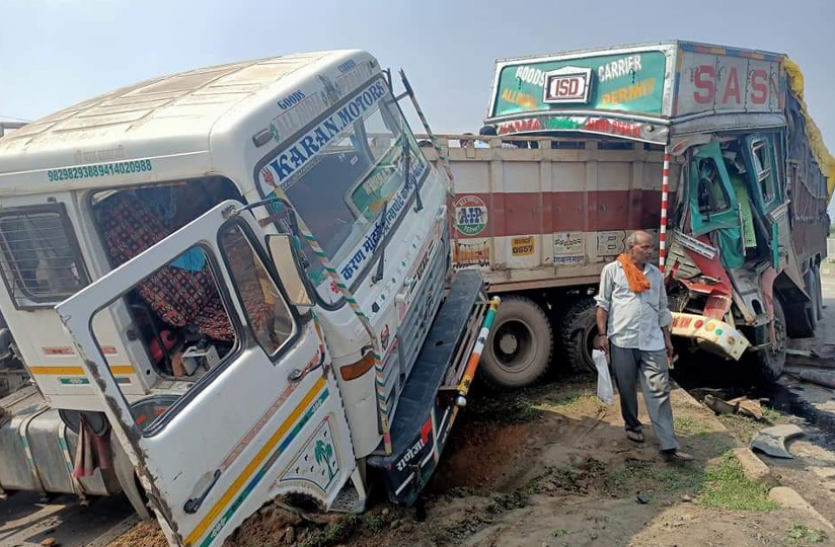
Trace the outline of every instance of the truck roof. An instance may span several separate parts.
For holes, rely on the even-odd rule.
[[[835,159],[828,151],[803,99],[803,78],[798,66],[784,54],[678,40],[501,59],[497,60],[486,124],[496,124],[499,135],[564,132],[569,133],[588,133],[665,145],[689,135],[728,131],[768,130],[788,126],[787,109],[796,107],[806,121],[805,130],[816,159],[828,181],[830,196],[835,188]]]
[[[748,124],[759,127],[777,127],[785,125],[785,79],[783,67],[787,57],[783,54],[683,41],[665,41],[497,60],[487,123],[498,125],[499,134],[562,131],[600,134],[662,144],[668,142],[671,135],[730,129]]]
[[[159,141],[165,140],[165,153],[174,155],[208,150],[212,131],[220,121],[234,122],[236,117],[246,117],[269,101],[273,105],[285,95],[290,95],[325,71],[334,70],[349,59],[372,58],[358,49],[295,54],[197,69],[152,79],[107,93],[47,116],[29,124],[0,140],[0,174],[44,169],[88,163],[154,156],[160,151]]]
[[[510,57],[497,59],[495,63],[515,62],[543,58],[555,58],[566,57],[579,58],[585,56],[596,56],[604,53],[609,54],[642,49],[673,49],[683,46],[693,49],[700,49],[707,52],[735,55],[762,56],[762,58],[783,58],[786,54],[741,48],[735,48],[713,44],[679,40],[672,39],[654,42],[645,42],[615,46],[566,51],[543,55],[533,55]]]

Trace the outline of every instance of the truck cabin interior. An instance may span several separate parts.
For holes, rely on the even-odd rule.
[[[738,268],[747,263],[768,259],[771,255],[771,231],[768,225],[768,213],[781,203],[775,152],[779,139],[777,134],[766,135],[731,137],[702,146],[692,152],[688,167],[682,171],[683,183],[674,222],[682,230],[718,248],[723,265],[727,268]]]
[[[673,258],[669,265],[670,274],[683,285],[670,285],[670,295],[675,311],[705,313],[716,304],[715,294],[731,294],[731,278],[747,271],[761,271],[775,260],[774,246],[778,244],[773,234],[770,213],[785,201],[780,184],[782,169],[776,159],[782,156],[782,133],[773,133],[724,135],[709,143],[695,147],[688,153],[686,165],[681,174],[680,189],[673,221],[685,238],[695,238],[717,250],[715,258],[706,258],[694,252],[682,250],[685,256]],[[729,300],[720,298],[722,316],[727,310]]]
[[[143,280],[124,295],[124,304],[128,308],[135,332],[143,343],[154,370],[164,378],[194,382],[217,366],[241,344],[241,326],[235,324],[227,311],[228,301],[217,279],[213,255],[195,245]],[[228,198],[243,201],[235,185],[223,177],[208,177],[192,180],[154,186],[96,193],[92,198],[94,217],[112,267],[117,267],[138,255]],[[218,241],[246,313],[250,331],[261,346],[271,355],[291,336],[293,325],[290,313],[266,269],[264,260],[249,241],[244,226],[233,224],[221,230]]]

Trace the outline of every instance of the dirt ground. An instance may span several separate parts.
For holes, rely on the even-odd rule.
[[[606,405],[595,399],[592,381],[573,378],[512,395],[483,395],[461,415],[438,470],[426,492],[426,520],[419,523],[413,510],[393,506],[378,499],[368,513],[358,516],[334,516],[317,523],[274,506],[263,508],[228,540],[226,546],[377,547],[392,545],[435,546],[565,546],[638,547],[835,545],[833,534],[809,513],[780,508],[768,498],[768,486],[747,479],[730,449],[740,444],[711,413],[680,390],[673,391],[675,424],[684,448],[696,456],[695,463],[683,465],[669,464],[659,457],[650,427],[645,445],[637,445],[625,439],[617,403]],[[113,543],[109,547],[166,547],[165,541],[155,525],[145,523]],[[833,478],[820,479],[829,487]]]

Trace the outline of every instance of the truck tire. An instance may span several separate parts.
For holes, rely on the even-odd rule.
[[[806,338],[813,337],[817,326],[818,320],[816,297],[817,291],[813,269],[808,269],[804,276],[806,291],[810,297],[810,301],[789,308],[787,328],[787,333],[790,338]]]
[[[814,276],[816,292],[815,291],[816,302],[816,306],[817,318],[819,322],[823,320],[823,305],[822,282],[821,278],[820,265],[818,264],[813,267]]]
[[[782,374],[785,365],[787,344],[787,336],[786,321],[782,305],[778,298],[773,298],[774,316],[774,323],[776,344],[772,349],[758,351],[753,354],[753,360],[762,376],[767,380],[771,382],[776,382]]]
[[[811,300],[804,302],[800,302],[798,297],[797,301],[788,301],[786,306],[784,306],[783,311],[787,318],[786,325],[788,337],[794,339],[808,338],[814,336],[815,329],[817,324],[817,317],[814,311],[814,299],[813,295],[815,291],[814,286],[812,269],[803,274],[806,291],[809,295]]]
[[[812,268],[808,273],[809,284],[808,286],[811,299],[807,307],[807,311],[809,319],[809,323],[812,328],[812,337],[816,331],[820,318],[819,310],[821,306],[819,295],[820,291],[819,285],[819,281],[816,275],[816,268]]]
[[[597,372],[591,355],[594,339],[598,332],[596,321],[596,303],[593,297],[584,297],[571,304],[564,314],[560,326],[559,341],[566,359],[574,371],[582,373]]]
[[[513,389],[525,387],[533,384],[547,371],[551,358],[553,343],[553,336],[550,321],[540,306],[530,299],[522,296],[508,296],[503,298],[490,333],[486,342],[480,369],[481,376],[485,383],[496,389]]]

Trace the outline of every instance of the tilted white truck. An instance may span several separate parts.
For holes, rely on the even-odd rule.
[[[31,123],[0,141],[0,306],[14,337],[17,352],[36,384],[0,401],[7,411],[0,424],[0,484],[3,489],[105,495],[124,490],[141,514],[147,500],[172,545],[217,545],[269,498],[289,493],[302,494],[326,509],[360,510],[365,504],[372,467],[381,475],[392,500],[411,504],[434,469],[473,374],[478,352],[476,335],[496,310],[488,311],[479,273],[451,275],[446,183],[424,157],[375,58],[359,50],[293,55],[202,69],[147,81],[101,96]]]

